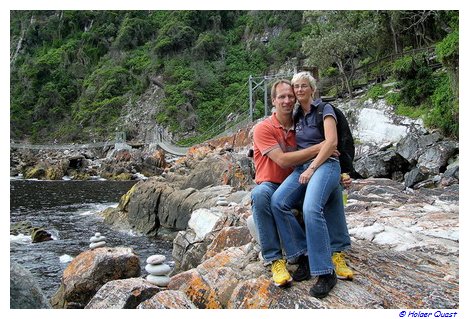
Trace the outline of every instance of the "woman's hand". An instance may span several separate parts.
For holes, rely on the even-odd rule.
[[[310,166],[300,175],[299,180],[300,184],[307,184],[309,181],[315,170],[315,167],[312,167]]]
[[[352,180],[348,174],[346,173],[342,173],[341,176],[341,182],[342,186],[346,189],[350,188],[350,187],[352,184]]]

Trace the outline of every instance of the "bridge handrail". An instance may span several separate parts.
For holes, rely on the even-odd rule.
[[[161,141],[157,143],[161,148],[167,152],[168,152],[175,155],[184,156],[188,153],[186,152],[190,149],[187,147],[180,147],[167,143],[163,141]]]
[[[12,142],[14,143],[10,143],[10,148],[23,149],[31,149],[35,150],[48,149],[62,150],[71,149],[80,149],[99,148],[114,145],[114,142],[99,142],[95,143],[77,144],[34,144],[18,143]]]

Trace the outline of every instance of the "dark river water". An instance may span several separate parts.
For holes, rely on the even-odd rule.
[[[142,276],[146,275],[144,268],[146,257],[155,254],[164,254],[167,258],[166,262],[172,266],[172,242],[149,238],[143,235],[133,233],[129,231],[113,229],[104,223],[97,213],[111,206],[116,207],[121,196],[129,190],[135,182],[93,181],[50,181],[16,180],[11,179],[10,184],[10,225],[22,221],[30,221],[32,225],[42,227],[52,234],[54,240],[32,244],[30,236],[22,235],[10,236],[10,258],[32,272],[46,296],[50,298],[58,289],[63,271],[71,260],[82,252],[89,249],[89,240],[97,231],[106,237],[107,247],[125,246],[133,248],[136,254],[140,257]]]

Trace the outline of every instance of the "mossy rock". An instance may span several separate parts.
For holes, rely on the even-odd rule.
[[[62,179],[64,175],[63,170],[58,167],[54,166],[47,168],[45,174],[46,179],[51,180],[60,180]]]
[[[14,236],[21,234],[30,235],[32,231],[34,228],[30,221],[21,221],[10,225],[10,235],[16,235]]]
[[[88,180],[90,179],[90,175],[88,173],[82,172],[75,170],[69,170],[68,173],[69,176],[73,177],[73,179],[78,180]]]
[[[121,196],[118,207],[120,210],[125,211],[128,204],[132,196],[136,189],[136,185],[138,184],[136,184],[132,186],[132,187],[127,193]]]
[[[114,176],[110,177],[111,180],[120,181],[128,181],[132,179],[133,175],[130,173],[121,173],[121,174]]]
[[[44,179],[46,176],[46,170],[42,167],[36,167],[38,166],[30,168],[27,169],[25,174],[24,175],[26,179]]]

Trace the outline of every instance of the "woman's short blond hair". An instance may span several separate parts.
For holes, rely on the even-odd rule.
[[[309,83],[314,92],[317,88],[316,81],[312,75],[308,72],[306,71],[302,71],[304,72],[295,73],[297,74],[293,75],[291,82],[293,86],[296,82],[297,82],[303,79],[306,79]]]

